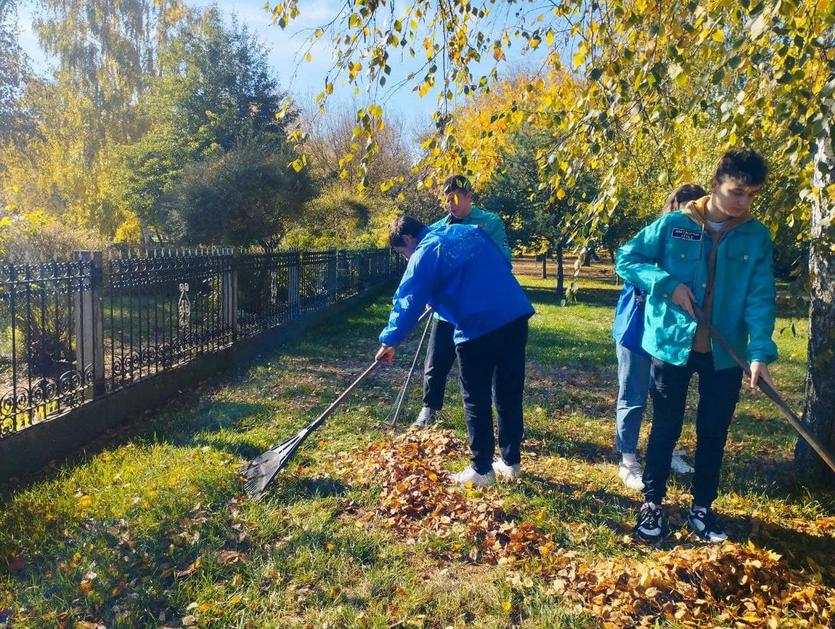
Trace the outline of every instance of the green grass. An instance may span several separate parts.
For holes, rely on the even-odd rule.
[[[154,414],[102,440],[87,454],[6,489],[0,511],[0,618],[11,615],[15,626],[72,626],[79,621],[102,622],[109,627],[176,625],[191,615],[199,626],[233,627],[452,626],[597,626],[592,614],[555,594],[540,577],[520,585],[503,566],[433,558],[456,540],[435,539],[413,547],[376,519],[361,522],[357,515],[374,508],[378,496],[373,484],[358,484],[342,468],[345,455],[392,435],[383,423],[414,352],[417,334],[400,350],[395,367],[379,369],[300,451],[262,502],[245,499],[237,472],[240,464],[312,420],[370,361],[388,308],[384,296],[282,348],[265,348],[263,358],[230,376],[208,382]],[[526,411],[525,481],[489,489],[584,562],[620,557],[651,561],[655,550],[624,542],[640,498],[616,479],[613,416],[616,366],[609,334],[617,287],[605,279],[581,279],[578,303],[561,307],[549,292],[553,281],[522,278],[538,310],[531,323]],[[768,401],[745,391],[732,428],[717,507],[736,541],[750,540],[782,553],[793,567],[809,572],[835,553],[834,527],[816,527],[814,521],[835,516],[835,495],[821,488],[804,486],[790,465],[795,434]],[[773,372],[794,408],[800,407],[805,367],[805,323],[798,320],[798,336],[778,335],[782,359]],[[444,424],[465,437],[459,390],[450,380]],[[681,445],[692,454],[695,440],[691,403]],[[669,501],[685,506],[687,485],[674,479]],[[823,581],[833,584],[835,575],[824,567]],[[415,412],[419,396],[414,388],[409,411]]]

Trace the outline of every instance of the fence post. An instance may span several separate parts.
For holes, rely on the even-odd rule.
[[[230,255],[224,256],[224,268],[221,286],[221,307],[224,329],[231,332],[232,343],[236,341],[238,337],[239,329],[237,313],[238,311],[237,303],[238,295],[238,264],[240,257],[237,251],[233,250]]]
[[[336,255],[337,279],[337,294],[342,295],[345,290],[350,288],[351,279],[349,261],[347,252],[344,250],[337,250]]]
[[[103,313],[102,299],[103,287],[103,257],[101,251],[76,251],[73,255],[81,267],[82,279],[89,268],[89,285],[82,280],[81,290],[77,293],[75,307],[76,363],[78,372],[82,375],[83,389],[92,384],[92,398],[101,397],[105,391]]]
[[[359,259],[358,260],[358,281],[359,279],[358,287],[360,292],[364,291],[368,286],[370,275],[370,261],[368,251],[363,249],[358,252]]]
[[[336,303],[337,285],[337,254],[336,250],[329,250],[327,260],[327,287],[328,303]]]
[[[300,312],[301,264],[301,256],[299,251],[292,251],[289,255],[288,280],[288,302],[289,314],[291,319],[298,317]]]

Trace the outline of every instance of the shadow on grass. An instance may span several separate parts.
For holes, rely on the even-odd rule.
[[[612,288],[584,287],[579,289],[576,295],[576,301],[568,304],[566,312],[570,314],[572,305],[578,305],[599,306],[613,309],[616,303],[620,288],[613,286]],[[556,292],[552,289],[522,285],[528,296],[535,305],[561,306],[563,300],[557,298]]]
[[[348,487],[340,480],[328,477],[293,476],[284,472],[280,472],[267,495],[267,499],[272,502],[287,504],[300,500],[315,498],[335,497],[344,495],[348,491]]]
[[[530,451],[545,456],[558,456],[568,459],[579,459],[586,463],[617,463],[618,455],[613,446],[604,446],[598,443],[571,439],[564,434],[556,434],[551,430],[546,430],[536,426],[525,426],[525,437],[527,441],[523,446],[524,450]],[[611,431],[614,435],[614,427]]]
[[[201,430],[220,430],[242,424],[241,420],[246,418],[255,419],[261,419],[273,411],[271,407],[263,403],[255,403],[231,401],[214,401],[203,404],[195,413],[195,417],[189,424],[190,431],[194,433]]]
[[[529,500],[536,500],[544,496],[549,496],[549,503],[546,508],[565,526],[569,529],[575,524],[602,526],[619,535],[631,533],[633,522],[633,514],[638,514],[642,501],[639,493],[632,497],[598,488],[590,490],[584,485],[551,480],[535,474],[528,474],[515,490]],[[560,543],[567,544],[575,543],[557,530]]]
[[[640,494],[631,497],[601,489],[588,490],[580,484],[553,481],[537,475],[527,475],[525,482],[519,484],[515,491],[532,500],[545,495],[550,495],[562,521],[566,524],[577,523],[590,523],[608,528],[617,534],[631,534],[633,524],[642,503]],[[750,541],[758,545],[764,545],[782,555],[791,568],[806,571],[810,569],[809,558],[821,566],[821,576],[823,583],[831,587],[835,585],[835,573],[829,565],[829,558],[835,557],[835,537],[825,532],[817,535],[798,529],[789,524],[782,526],[772,521],[760,522],[750,517],[727,517],[720,513],[719,517],[725,527],[731,541],[744,544]],[[675,538],[674,533],[680,530],[687,533],[684,507],[668,504],[666,511],[670,522],[671,534],[658,546],[645,546],[649,550],[657,549],[668,550],[679,546],[703,544],[692,535],[681,540]]]
[[[566,331],[542,328],[533,328],[530,333],[531,339],[528,344],[527,353],[530,359],[538,362],[543,369],[547,368],[558,369],[562,367],[588,369],[596,372],[600,367],[608,362],[614,362],[614,345],[608,335],[602,336],[592,331]]]

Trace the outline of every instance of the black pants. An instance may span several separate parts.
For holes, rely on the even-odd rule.
[[[442,409],[447,379],[456,357],[456,351],[453,339],[454,327],[451,323],[433,318],[431,327],[424,368],[423,393],[423,406],[437,410]]]
[[[686,366],[676,366],[652,358],[650,391],[653,401],[653,421],[646,452],[646,463],[643,476],[645,501],[659,504],[665,496],[671,456],[681,432],[689,383],[694,372],[699,374],[699,399],[696,418],[697,443],[695,457],[695,469],[691,489],[694,504],[709,508],[717,496],[721,466],[729,427],[739,396],[743,371],[737,367],[715,371],[713,365],[712,354],[691,352]]]
[[[483,474],[491,470],[495,443],[492,415],[492,402],[494,398],[498,417],[498,440],[502,458],[505,463],[512,465],[520,462],[520,448],[523,436],[523,415],[522,410],[525,373],[525,349],[528,333],[528,320],[525,316],[476,339],[456,345],[459,366],[461,387],[473,466],[478,473]]]

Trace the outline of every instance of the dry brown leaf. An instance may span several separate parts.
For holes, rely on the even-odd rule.
[[[200,567],[201,563],[201,559],[197,559],[188,566],[188,567],[181,571],[178,571],[174,573],[177,578],[183,578],[191,575]]]
[[[219,552],[216,558],[218,563],[222,565],[228,565],[233,564],[241,560],[245,556],[241,552],[233,550],[224,550]]]

